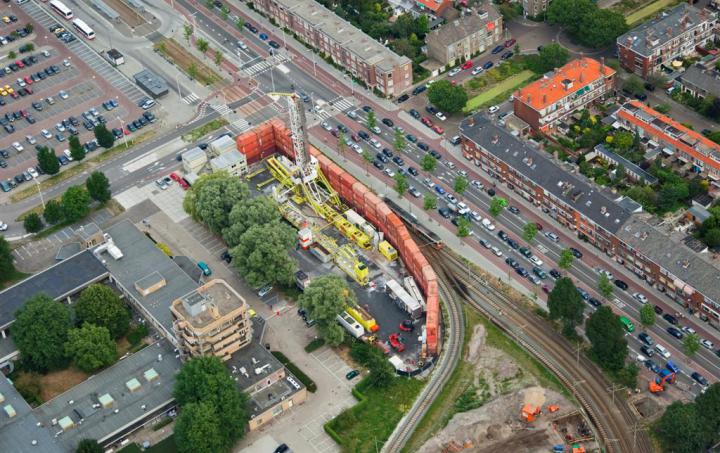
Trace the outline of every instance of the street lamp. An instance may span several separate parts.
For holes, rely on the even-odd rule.
[[[43,207],[43,210],[45,210],[45,205],[42,193],[40,184],[38,180],[37,179],[33,179],[35,183],[37,186],[39,195],[41,199],[41,203]]]
[[[126,150],[128,146],[127,141],[127,136],[125,133],[124,123],[122,119],[118,116],[116,116],[121,125],[121,130],[123,135],[123,139]]]

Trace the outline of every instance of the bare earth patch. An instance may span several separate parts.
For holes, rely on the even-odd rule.
[[[87,379],[88,375],[85,373],[74,367],[69,367],[68,369],[52,372],[46,375],[40,376],[41,388],[42,388],[41,395],[43,401],[48,401],[63,393],[73,387]]]

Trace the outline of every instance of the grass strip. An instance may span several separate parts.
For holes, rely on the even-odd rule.
[[[655,14],[664,8],[677,3],[677,0],[658,0],[633,12],[626,16],[626,22],[628,26],[632,27],[639,23],[645,21],[650,16]]]
[[[187,133],[182,136],[182,140],[186,142],[194,142],[201,138],[201,137],[229,124],[224,118],[217,118],[205,124],[194,129]]]
[[[207,87],[223,79],[217,73],[199,59],[186,50],[185,47],[190,45],[190,43],[182,45],[173,39],[164,39],[154,45],[154,50],[159,53],[169,62],[177,66],[189,77],[198,81]]]
[[[465,112],[469,112],[478,108],[488,105],[498,96],[510,90],[514,90],[533,77],[534,73],[529,70],[525,70],[494,85],[488,90],[468,100],[463,110]]]

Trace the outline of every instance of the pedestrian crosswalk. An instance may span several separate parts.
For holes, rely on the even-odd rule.
[[[355,108],[354,104],[348,99],[340,96],[328,102],[330,105],[343,112],[350,110]]]
[[[254,76],[268,70],[272,67],[290,60],[284,55],[276,55],[271,56],[266,60],[261,61],[248,67],[243,68],[241,70],[250,76]]]
[[[247,130],[251,127],[249,122],[245,119],[241,118],[231,123],[231,126],[239,132],[237,133],[241,133]]]
[[[228,114],[232,113],[232,110],[225,104],[211,104],[210,107],[217,112],[222,116],[228,115]]]
[[[184,102],[191,105],[196,103],[201,99],[196,94],[191,92],[190,94],[182,98],[183,102]]]

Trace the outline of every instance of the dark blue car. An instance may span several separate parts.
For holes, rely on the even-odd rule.
[[[506,48],[502,45],[498,45],[492,50],[492,54],[497,54],[503,51]]]
[[[260,33],[259,36],[260,39],[263,40],[263,41],[268,39],[268,35],[264,33]]]
[[[487,61],[483,66],[484,69],[487,70],[493,67],[494,65],[495,64],[491,61]]]

